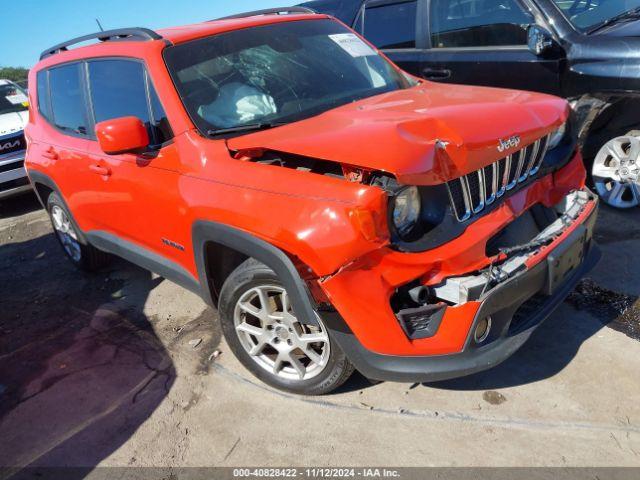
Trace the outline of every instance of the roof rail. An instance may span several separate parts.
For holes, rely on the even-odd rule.
[[[309,14],[315,14],[316,12],[310,8],[304,7],[295,7],[287,7],[273,8],[267,9],[248,12],[224,17],[212,20],[211,21],[234,19],[245,18],[254,16],[271,15],[294,14],[298,14],[302,13]]]
[[[144,28],[135,27],[133,28],[126,28],[103,31],[75,38],[56,45],[41,53],[40,60],[64,51],[67,51],[70,46],[90,40],[97,39],[102,42],[118,40],[120,41],[133,40],[156,40],[164,38],[152,30]]]

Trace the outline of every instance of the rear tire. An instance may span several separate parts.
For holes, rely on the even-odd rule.
[[[103,267],[109,263],[111,257],[106,253],[90,245],[77,226],[65,204],[56,192],[52,192],[49,196],[47,202],[47,210],[56,236],[66,256],[76,267],[86,271],[95,271]]]
[[[299,322],[289,303],[288,295],[275,273],[265,265],[253,259],[249,259],[240,265],[226,280],[221,290],[218,309],[225,338],[231,349],[242,364],[261,381],[278,389],[305,395],[321,395],[331,392],[343,384],[353,373],[354,368],[332,337],[331,333],[324,325],[321,319],[317,317],[320,327],[312,327]]]

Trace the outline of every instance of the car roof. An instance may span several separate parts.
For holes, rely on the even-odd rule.
[[[285,15],[279,14],[258,14],[261,12],[250,12],[244,16],[231,17],[213,20],[194,24],[165,28],[154,31],[144,28],[126,28],[99,32],[69,40],[43,51],[39,63],[33,68],[37,71],[43,68],[49,68],[59,64],[92,56],[99,56],[103,52],[110,50],[109,46],[119,45],[118,51],[122,53],[124,49],[130,44],[135,48],[140,47],[140,41],[154,45],[162,42],[166,45],[174,45],[222,33],[265,25],[306,20],[317,20],[333,18],[329,15],[315,13],[308,9],[309,13],[297,12],[292,12]],[[93,40],[93,43],[75,46]]]
[[[262,15],[238,18],[222,19],[188,25],[166,28],[157,30],[157,33],[174,44],[178,44],[195,39],[235,30],[250,28],[263,25],[288,22],[294,21],[324,19],[329,18],[329,15],[308,13],[295,13],[284,15]]]
[[[92,34],[72,39],[49,48],[43,52],[37,69],[51,67],[69,61],[78,60],[91,56],[98,56],[102,53],[107,52],[117,45],[117,50],[121,53],[130,46],[140,52],[140,42],[157,45],[161,42],[165,45],[174,45],[205,37],[227,32],[266,25],[305,20],[316,20],[332,18],[326,14],[306,13],[290,13],[285,15],[273,14],[254,15],[250,12],[247,16],[236,18],[226,18],[188,25],[165,28],[155,31],[140,27],[111,30]],[[91,40],[90,44],[80,45]]]

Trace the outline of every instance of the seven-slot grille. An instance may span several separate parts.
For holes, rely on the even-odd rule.
[[[549,136],[545,136],[527,147],[477,171],[451,181],[447,183],[453,207],[458,221],[465,221],[485,208],[509,191],[538,173],[543,162],[548,146]]]

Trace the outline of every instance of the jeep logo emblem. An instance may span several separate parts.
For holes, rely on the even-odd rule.
[[[516,148],[520,145],[521,139],[519,135],[515,135],[507,139],[500,139],[499,144],[497,148],[500,153],[501,153],[511,148]]]
[[[12,142],[7,142],[3,144],[0,144],[0,151],[2,151],[16,147],[20,145],[20,141],[19,139]]]

